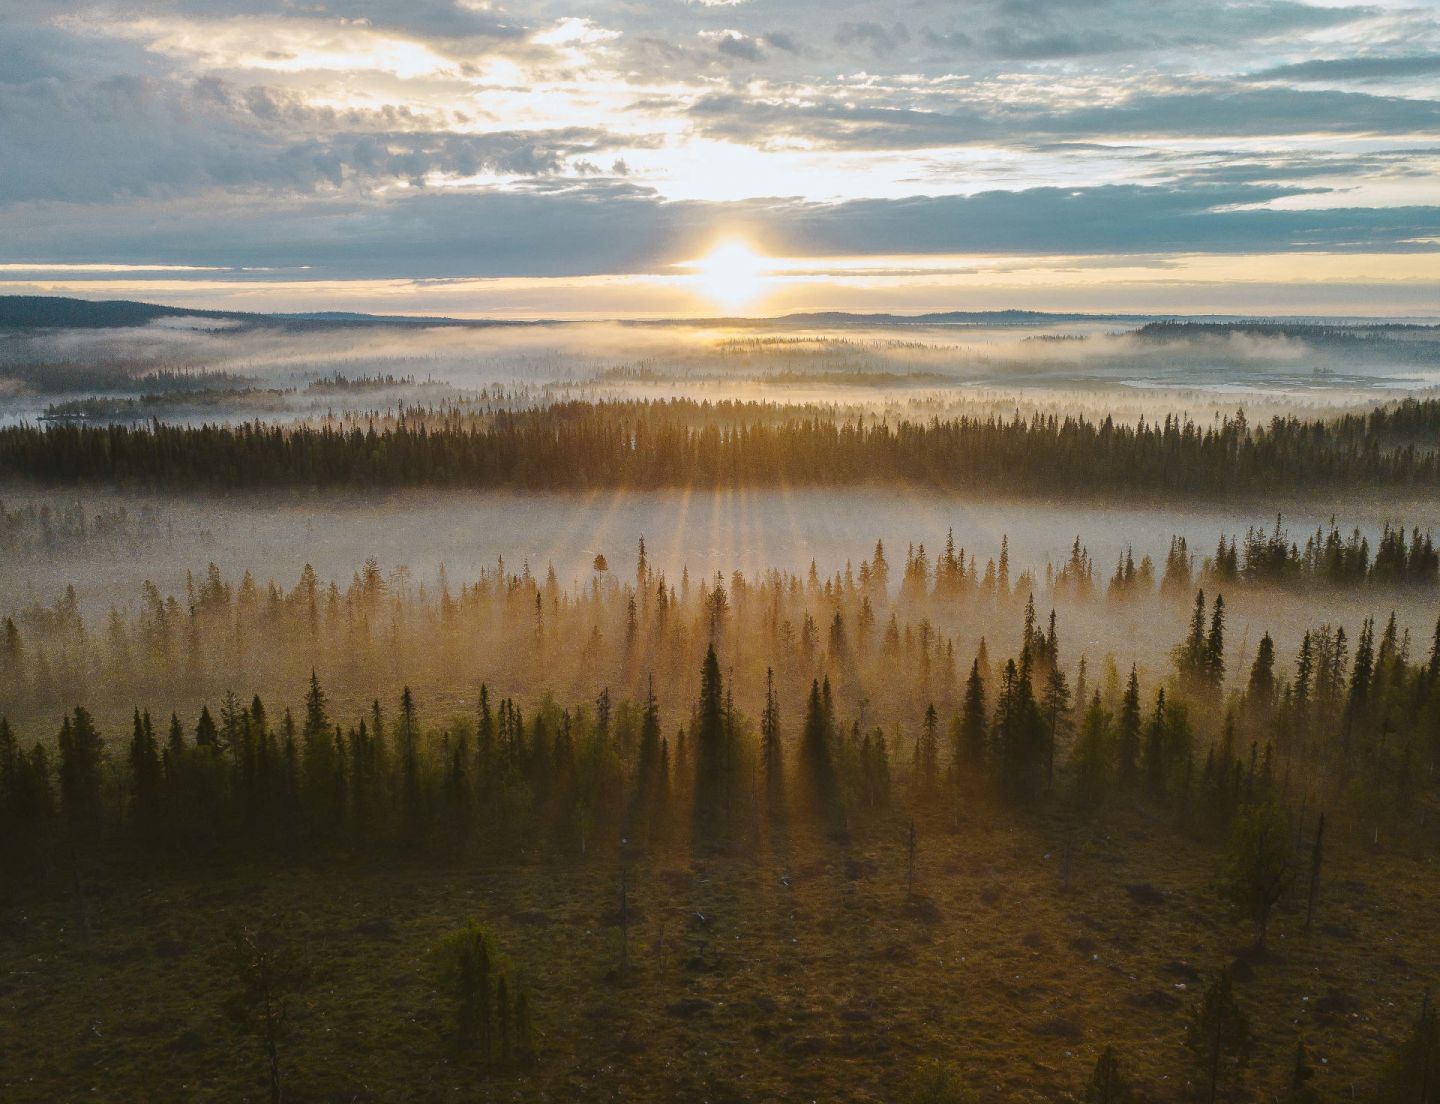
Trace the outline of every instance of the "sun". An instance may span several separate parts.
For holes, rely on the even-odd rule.
[[[767,259],[742,241],[733,239],[720,242],[706,255],[690,264],[697,274],[698,287],[705,296],[718,305],[731,309],[743,306],[758,297],[764,289],[768,264]]]

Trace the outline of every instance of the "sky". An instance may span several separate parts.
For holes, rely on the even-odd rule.
[[[820,309],[907,311],[1002,308],[1264,314],[1440,315],[1440,0],[646,0],[108,0],[0,0],[0,293],[68,294],[255,310],[341,310],[539,317],[765,314]]]

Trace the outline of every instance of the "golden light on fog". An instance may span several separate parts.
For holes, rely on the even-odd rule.
[[[730,309],[741,307],[757,298],[764,289],[769,261],[740,239],[729,239],[719,243],[706,255],[690,264],[697,274],[698,286],[702,294],[717,305]]]

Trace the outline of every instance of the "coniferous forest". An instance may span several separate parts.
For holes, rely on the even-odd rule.
[[[1252,428],[1242,413],[1210,426],[1177,415],[1131,425],[1077,414],[891,421],[790,404],[671,399],[661,401],[573,402],[526,410],[487,404],[437,412],[418,408],[377,416],[352,415],[315,424],[90,425],[70,423],[0,427],[0,474],[57,481],[97,480],[147,487],[366,487],[409,486],[559,488],[611,487],[826,486],[904,482],[967,490],[1051,493],[1141,492],[1216,495],[1266,488],[1434,487],[1440,472],[1433,446],[1440,429],[1440,399],[1408,399],[1381,409],[1326,418],[1278,417]]]
[[[1250,428],[1242,413],[1203,430],[1181,415],[1125,423],[1074,416],[891,423],[811,407],[677,401],[406,411],[287,424],[16,425],[0,430],[0,462],[11,481],[0,530],[12,582],[0,631],[0,907],[6,932],[0,1077],[6,1099],[175,1099],[252,1100],[533,1099],[987,1101],[1428,1101],[1440,1090],[1440,1038],[1428,988],[1440,960],[1433,931],[1440,719],[1440,558],[1427,523],[1438,428],[1430,399]],[[188,561],[163,498],[117,507],[100,494],[183,494],[216,515],[279,487],[316,507],[324,533],[326,495],[403,488],[744,492],[778,484],[837,496],[863,482],[930,496],[1004,488],[1030,526],[1059,494],[1134,496],[1177,527],[1150,545],[1102,530],[1051,538],[1043,560],[1013,551],[1008,533],[867,533],[851,518],[856,557],[797,565],[780,523],[761,529],[769,558],[719,569],[678,560],[653,533],[559,571],[518,525],[504,527],[509,553],[467,575],[364,560],[342,575],[317,572],[303,545],[232,569]],[[1410,519],[1289,521],[1295,487],[1387,495],[1404,486]],[[1156,497],[1246,502],[1273,522],[1235,524],[1206,544]],[[108,585],[105,565],[134,561],[175,584]],[[75,581],[42,593],[35,570],[73,563]]]
[[[0,1104],[1440,1104],[1440,0],[0,0]]]

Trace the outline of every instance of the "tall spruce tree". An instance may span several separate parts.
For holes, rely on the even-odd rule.
[[[713,644],[707,650],[701,673],[701,684],[695,719],[695,769],[693,811],[693,841],[697,850],[704,852],[720,851],[729,847],[732,841],[730,789],[731,754],[724,687],[717,656]]]

